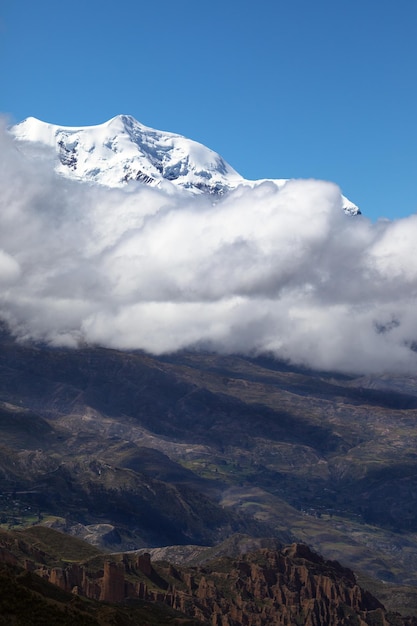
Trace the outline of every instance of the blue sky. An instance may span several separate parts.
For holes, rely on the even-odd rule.
[[[69,3],[44,0],[2,0],[0,7],[0,111],[16,122],[30,115],[61,125],[86,125],[100,123],[119,113],[129,113],[146,125],[183,134],[216,150],[246,178],[317,178],[336,182],[370,219],[403,217],[417,212],[417,2],[413,0],[315,0],[280,0],[192,2],[188,0],[145,2],[137,0],[73,0]]]

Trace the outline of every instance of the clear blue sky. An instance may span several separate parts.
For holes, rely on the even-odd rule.
[[[417,0],[256,0],[212,0],[208,3],[188,0],[145,2],[138,0],[74,0],[65,3],[49,0],[0,0],[0,110],[16,122],[31,115],[50,122],[65,125],[86,125],[100,123],[119,113],[129,113],[148,126],[180,133],[210,146],[247,178],[311,177],[334,181],[372,220],[381,217],[395,218],[417,212]]]

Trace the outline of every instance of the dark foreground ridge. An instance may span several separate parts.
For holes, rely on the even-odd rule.
[[[40,542],[44,546],[55,543],[58,532],[34,526],[30,532],[2,533],[0,540],[0,624],[65,624],[75,623],[88,626],[116,623],[120,625],[147,624],[209,624],[213,626],[267,626],[273,625],[337,626],[348,625],[366,626],[416,626],[417,618],[407,618],[388,612],[378,600],[358,585],[353,572],[336,562],[326,561],[303,544],[293,544],[280,550],[264,549],[235,558],[224,557],[199,566],[189,567],[174,565],[167,562],[151,562],[150,554],[99,554],[82,562],[58,562],[56,557],[39,548]]]

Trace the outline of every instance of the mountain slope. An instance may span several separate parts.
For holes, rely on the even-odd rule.
[[[336,559],[374,577],[399,584],[416,584],[417,464],[415,452],[417,399],[397,383],[397,392],[371,388],[373,381],[295,369],[271,360],[207,354],[185,353],[156,358],[141,353],[89,348],[77,350],[53,349],[17,344],[7,337],[0,341],[0,487],[3,493],[2,523],[13,526],[42,521],[112,550],[179,544],[213,545],[238,531],[256,537],[274,537],[284,543],[295,540],[307,543],[327,558]]]
[[[35,142],[56,150],[59,160],[57,167],[58,172],[69,177],[97,183],[111,187],[119,187],[130,181],[137,181],[155,186],[170,181],[176,185],[195,192],[220,193],[243,182],[243,178],[215,152],[196,142],[176,134],[152,129],[141,124],[129,115],[119,115],[100,125],[79,128],[61,127],[46,123],[31,117],[11,129],[13,134],[20,141]]]
[[[132,626],[136,624],[222,624],[226,626],[260,626],[298,624],[309,626],[341,626],[349,624],[376,626],[416,626],[417,618],[405,618],[387,611],[381,603],[367,591],[358,586],[353,572],[334,562],[326,561],[303,545],[294,544],[283,549],[262,549],[234,557],[223,557],[208,561],[204,565],[191,567],[174,565],[168,562],[153,562],[148,553],[98,554],[83,560],[72,555],[80,549],[82,542],[76,541],[69,562],[56,553],[56,546],[74,544],[74,540],[56,532],[39,527],[34,527],[28,531],[0,534],[0,608],[2,616],[7,615],[7,624],[67,624],[75,622],[61,620],[61,610],[67,617],[69,607],[77,624]],[[36,608],[37,621],[31,621],[31,606]],[[49,543],[54,547],[50,554]]]
[[[16,139],[29,145],[37,144],[58,155],[56,171],[68,177],[112,187],[121,187],[131,181],[167,188],[172,184],[193,193],[222,194],[241,185],[255,186],[265,181],[252,181],[244,179],[217,153],[199,143],[173,133],[156,130],[143,125],[129,115],[119,115],[100,125],[79,128],[52,125],[30,117],[13,127],[11,131]],[[343,196],[343,206],[346,213],[353,214],[360,213],[359,208]],[[272,180],[278,187],[284,186],[287,181],[283,179]]]

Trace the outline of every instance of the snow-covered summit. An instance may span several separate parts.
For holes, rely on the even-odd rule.
[[[199,143],[178,134],[156,130],[143,125],[129,115],[119,115],[102,124],[82,127],[68,127],[49,124],[31,116],[10,129],[15,138],[30,147],[37,146],[58,157],[55,168],[58,173],[68,177],[112,187],[121,187],[131,180],[156,186],[167,185],[166,181],[194,193],[222,194],[241,185],[255,186],[264,181],[251,181],[243,178],[217,153]],[[360,213],[358,207],[342,196],[344,212],[354,215]],[[271,181],[281,187],[286,184],[285,178]]]
[[[216,153],[201,144],[177,134],[155,130],[141,124],[129,115],[119,115],[100,125],[85,127],[66,127],[45,123],[31,116],[11,129],[12,134],[19,140],[38,143],[56,150],[59,158],[56,170],[60,173],[70,177],[93,182],[112,187],[119,187],[132,180],[157,185],[166,180],[196,192],[221,193],[243,182],[243,178]]]

